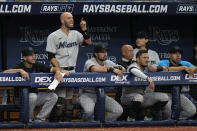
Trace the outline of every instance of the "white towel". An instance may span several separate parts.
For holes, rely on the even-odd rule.
[[[52,83],[49,85],[48,89],[51,90],[55,90],[59,83],[57,79],[54,79]],[[61,73],[62,77],[64,77],[65,73]]]

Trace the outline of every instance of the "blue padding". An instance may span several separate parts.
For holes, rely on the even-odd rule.
[[[180,126],[197,126],[197,120],[181,120],[177,122],[177,125]]]
[[[97,90],[97,101],[95,107],[95,120],[105,121],[105,92],[104,88],[99,88],[95,89]]]
[[[148,82],[145,80],[139,78],[129,73],[124,73],[122,77],[120,78],[116,75],[113,73],[72,73],[68,76],[64,76],[63,82],[59,84],[59,87],[112,87],[125,86],[123,87],[130,86],[147,86]],[[0,73],[0,86],[30,86],[36,88],[40,88],[44,87],[45,88],[49,86],[53,80],[55,74],[51,73],[31,73],[30,76],[31,79],[28,81],[24,81],[26,80],[22,79],[19,73]],[[146,74],[155,82],[155,85],[180,85],[189,84],[189,85],[193,84],[197,84],[196,78],[191,78],[184,72],[157,72],[151,73],[151,72]]]
[[[21,88],[20,91],[21,89],[20,97],[21,101],[20,99],[21,106],[20,115],[20,119],[19,117],[20,122],[24,122],[25,123],[29,122],[29,93],[28,88]]]
[[[0,123],[0,129],[14,129],[23,128],[26,126],[24,124],[18,123]]]
[[[172,119],[177,120],[179,119],[180,113],[180,109],[181,105],[180,100],[180,87],[178,86],[174,86],[172,89],[172,103],[171,107],[172,111],[171,115]]]
[[[175,126],[176,121],[174,120],[164,120],[160,121],[143,121],[127,122],[118,122],[120,121],[116,122],[106,122],[102,125],[105,127],[121,127],[136,126]]]
[[[34,123],[28,123],[28,128],[78,128],[93,127],[100,127],[100,122],[44,122],[36,123],[32,122]]]

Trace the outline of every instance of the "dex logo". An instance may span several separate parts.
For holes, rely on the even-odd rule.
[[[117,82],[127,81],[127,79],[128,75],[124,75],[121,77],[114,75],[111,76],[111,81],[119,81]]]
[[[185,77],[186,80],[197,80],[197,74],[194,74],[194,77],[189,76],[189,74],[186,74]]]
[[[40,12],[41,13],[56,13],[69,12],[73,12],[74,4],[42,4],[42,6]]]
[[[52,77],[35,77],[35,83],[48,83],[52,82]]]

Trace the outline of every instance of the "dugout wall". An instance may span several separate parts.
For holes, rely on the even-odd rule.
[[[169,48],[175,45],[181,46],[184,50],[183,59],[187,60],[192,57],[193,53],[192,50],[196,40],[196,16],[197,12],[195,3],[190,4],[168,3],[128,3],[130,2],[114,3],[100,2],[94,3],[90,2],[82,3],[73,2],[75,3],[18,3],[12,2],[6,3],[0,3],[0,15],[1,27],[0,25],[1,33],[0,42],[2,47],[1,54],[0,65],[3,65],[3,69],[9,68],[18,61],[22,60],[20,52],[24,47],[31,46],[38,52],[37,56],[37,60],[44,63],[49,64],[48,59],[47,61],[48,56],[45,51],[47,36],[52,32],[60,28],[59,16],[62,11],[69,11],[74,14],[75,24],[75,29],[79,30],[79,22],[82,16],[87,21],[92,39],[93,44],[100,42],[108,43],[110,50],[108,55],[110,60],[117,62],[121,57],[120,49],[122,44],[130,44],[135,45],[135,35],[137,31],[145,30],[149,33],[150,48],[158,52],[160,59],[164,59],[168,58],[167,52]],[[82,71],[81,67],[84,67],[84,62],[92,56],[92,46],[80,49],[77,65],[77,71]],[[194,10],[190,11],[186,11],[181,8],[188,8],[193,6]],[[52,7],[57,9],[53,11]]]

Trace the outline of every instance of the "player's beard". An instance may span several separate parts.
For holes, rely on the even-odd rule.
[[[72,26],[65,22],[64,26],[69,29],[73,28],[74,24],[74,22]]]
[[[181,60],[175,60],[171,59],[172,63],[175,63],[173,64],[178,65],[180,61]]]
[[[36,64],[35,63],[35,61],[31,62],[32,61],[24,61],[27,63],[30,65]]]
[[[144,64],[142,64],[140,65],[144,68],[148,67],[148,63]]]
[[[107,60],[107,58],[98,58],[99,61],[103,61]]]
[[[98,57],[96,58],[100,61],[104,61],[107,60],[107,57],[100,58]]]

